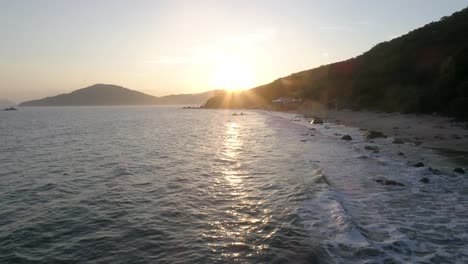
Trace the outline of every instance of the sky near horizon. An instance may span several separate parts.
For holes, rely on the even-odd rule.
[[[467,7],[468,0],[358,0],[317,0],[263,1],[259,0],[215,1],[92,0],[0,0],[0,97],[18,102],[68,92],[97,83],[111,83],[157,96],[181,93],[196,93],[219,88],[249,88],[270,82],[278,78],[289,74],[357,56],[378,43],[398,36]]]

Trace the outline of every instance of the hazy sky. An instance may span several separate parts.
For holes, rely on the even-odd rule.
[[[112,83],[155,95],[164,95],[174,93],[194,93],[213,89],[223,85],[254,86],[270,82],[282,76],[328,63],[350,58],[360,54],[380,42],[402,34],[468,6],[468,0],[347,0],[263,1],[249,0],[215,1],[187,0],[183,1],[93,0],[58,0],[54,1],[38,0],[0,0],[0,98],[8,98],[18,102],[71,91],[97,83]]]

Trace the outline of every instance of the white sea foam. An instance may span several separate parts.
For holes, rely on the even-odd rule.
[[[327,241],[329,253],[339,262],[383,262],[387,261],[406,262],[439,262],[468,263],[468,178],[461,176],[456,176],[450,172],[454,165],[431,150],[411,144],[392,144],[393,138],[377,139],[372,143],[364,139],[363,132],[356,128],[328,123],[321,125],[312,125],[305,119],[298,121],[296,116],[289,114],[267,112],[268,115],[293,121],[295,125],[302,124],[304,132],[313,126],[314,141],[304,143],[309,150],[308,159],[316,161],[327,180],[327,184],[317,197],[311,197],[301,211],[304,224],[314,236],[318,236]],[[383,186],[374,180],[382,178],[399,182],[406,186]],[[363,148],[368,144],[379,147],[378,154]],[[354,139],[350,141],[341,141],[341,135],[349,134]],[[427,168],[436,165],[441,175],[436,175]],[[411,165],[421,160],[427,166],[418,168]],[[427,184],[419,181],[424,177],[431,181]],[[404,158],[396,153],[401,151],[405,153]],[[321,216],[313,213],[318,211],[325,212]]]

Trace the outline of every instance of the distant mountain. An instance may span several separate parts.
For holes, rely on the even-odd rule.
[[[213,90],[208,92],[193,94],[183,94],[171,95],[159,97],[157,97],[156,103],[159,104],[164,104],[168,105],[169,104],[175,105],[180,104],[178,105],[193,104],[200,105],[204,103],[210,98],[214,96],[218,91],[217,90]]]
[[[35,100],[23,102],[18,106],[100,106],[123,105],[143,105],[166,104],[201,104],[213,95],[215,91],[198,94],[180,95],[171,95],[162,97],[158,97],[125,88],[120,86],[108,84],[96,84],[91,86],[77,90],[67,94],[61,94],[56,96]]]
[[[4,108],[16,106],[17,104],[7,99],[0,99],[0,110]]]
[[[305,101],[314,101],[343,108],[381,110],[391,112],[415,112],[428,113],[437,112],[468,119],[468,7],[448,17],[444,17],[421,28],[412,31],[400,37],[379,44],[363,54],[351,59],[292,74],[268,84],[251,89],[241,94],[235,95],[220,93],[206,102],[205,107],[212,108],[243,108],[268,107],[274,99],[281,97],[290,97],[301,98]]]

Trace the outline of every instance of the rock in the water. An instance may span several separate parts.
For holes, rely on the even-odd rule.
[[[404,142],[404,140],[400,139],[394,139],[392,143],[395,144],[403,144]]]
[[[365,147],[364,145],[364,149],[367,150],[374,151],[378,151],[380,150],[379,147],[375,146],[366,145]]]
[[[437,169],[434,169],[430,167],[429,168],[428,167],[429,171],[436,175],[441,175],[441,171]]]
[[[364,135],[366,139],[385,138],[388,137],[381,132],[371,130],[371,131],[366,132]]]
[[[352,137],[349,135],[345,135],[340,139],[348,141],[352,140]]]
[[[311,120],[311,124],[322,124],[324,123],[322,119],[318,117],[314,117],[312,121]]]
[[[378,182],[384,185],[399,186],[405,186],[405,185],[399,182],[391,180],[383,179],[379,179],[375,181]]]
[[[457,173],[464,174],[465,174],[465,171],[461,168],[455,168],[453,171]]]
[[[427,178],[424,178],[420,179],[420,182],[426,183],[426,184],[430,182],[431,181]]]
[[[397,153],[397,155],[401,156],[405,156],[405,154],[404,153],[400,151],[400,152]]]
[[[412,143],[416,146],[419,146],[423,143],[421,141],[411,140],[413,141],[409,141]]]
[[[419,168],[420,167],[424,167],[425,166],[424,163],[420,162],[417,163],[411,166]]]

